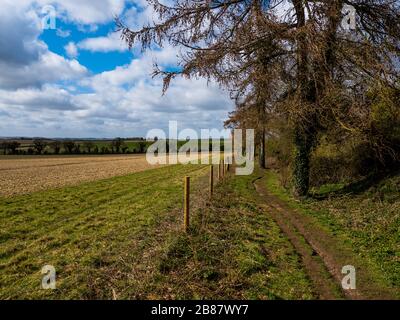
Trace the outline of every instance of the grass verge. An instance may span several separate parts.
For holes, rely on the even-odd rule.
[[[270,191],[296,209],[307,215],[314,217],[322,227],[337,238],[339,243],[349,247],[355,252],[362,264],[380,285],[391,289],[399,299],[400,297],[400,189],[400,176],[391,177],[370,188],[364,192],[343,194],[341,190],[346,186],[331,185],[323,186],[318,191],[320,199],[311,198],[301,202],[296,200],[280,185],[277,173],[269,170],[267,184]],[[329,195],[325,198],[321,197],[325,194]]]
[[[258,206],[260,202],[253,184],[256,175],[239,177],[230,177],[217,187],[212,201],[194,211],[190,234],[172,234],[164,250],[163,256],[159,265],[160,279],[158,287],[153,288],[153,292],[162,291],[167,286],[172,294],[171,298],[188,299],[309,299],[314,297],[311,284],[301,264],[300,259],[287,238],[283,234],[273,220],[267,216],[264,210]]]

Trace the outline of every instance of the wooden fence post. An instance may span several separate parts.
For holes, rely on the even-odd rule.
[[[232,168],[234,168],[235,160],[235,147],[234,149],[235,144],[234,135],[234,130],[232,133],[231,139],[232,137],[232,153],[231,157],[232,159],[231,164]]]
[[[224,178],[226,175],[227,169],[226,160],[224,157]]]
[[[190,177],[186,176],[184,182],[184,231],[187,232],[189,225],[190,205]]]
[[[210,168],[210,198],[212,197],[213,193],[214,178],[214,174],[213,165],[211,165]]]

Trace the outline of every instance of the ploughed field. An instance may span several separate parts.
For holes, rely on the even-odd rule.
[[[8,197],[23,194],[66,186],[76,185],[85,182],[109,178],[116,176],[121,176],[157,167],[148,163],[146,159],[145,155],[117,155],[113,156],[75,156],[39,157],[13,156],[0,158],[0,196]]]

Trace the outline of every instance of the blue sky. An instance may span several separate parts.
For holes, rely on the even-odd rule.
[[[67,0],[0,0],[2,7],[0,14],[0,96],[0,136],[92,137],[143,136],[151,129],[166,129],[169,121],[178,121],[180,129],[191,128],[196,130],[210,128],[222,129],[222,124],[233,105],[227,94],[214,83],[207,84],[204,79],[190,80],[176,78],[166,95],[162,96],[162,79],[151,77],[154,61],[166,68],[176,68],[179,49],[165,44],[163,48],[143,53],[136,46],[130,52],[115,31],[114,16],[119,15],[131,28],[137,28],[156,18],[144,0]],[[54,8],[56,29],[43,29],[43,21],[48,22]]]
[[[51,51],[60,55],[67,56],[65,47],[70,43],[79,43],[87,39],[105,37],[113,33],[118,36],[114,22],[107,23],[96,26],[96,31],[83,32],[77,25],[60,20],[56,23],[57,29],[47,29],[40,35],[39,39],[45,42]],[[90,70],[94,74],[113,70],[118,66],[129,64],[134,56],[132,52],[127,50],[123,51],[110,51],[106,52],[96,51],[90,51],[82,50],[76,58],[80,63]],[[65,33],[63,36],[59,35]]]

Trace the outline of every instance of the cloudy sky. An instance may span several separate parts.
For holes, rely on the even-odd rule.
[[[215,128],[222,129],[222,123],[233,106],[227,93],[201,79],[195,80],[176,79],[165,96],[162,96],[162,79],[150,77],[154,61],[166,68],[176,66],[178,48],[167,47],[142,54],[138,48],[128,51],[116,32],[113,17],[121,16],[130,27],[138,27],[153,19],[151,10],[143,0],[0,0],[0,136],[90,137],[143,136],[151,129],[168,127],[168,120],[177,120],[180,128]],[[51,12],[49,5],[56,9],[56,29],[51,29],[51,20],[46,20],[48,28],[43,28],[44,17]]]

